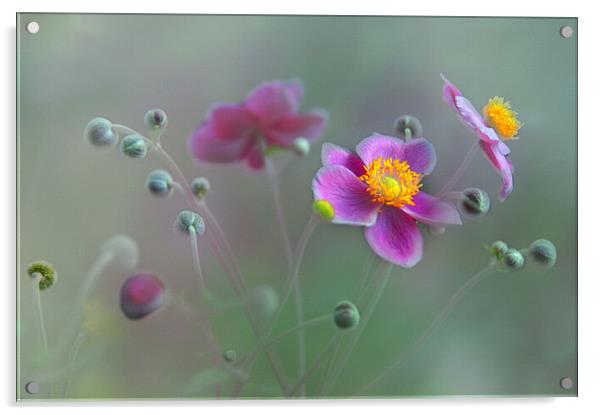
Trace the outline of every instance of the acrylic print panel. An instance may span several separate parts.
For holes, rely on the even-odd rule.
[[[20,14],[18,18],[18,399],[159,399],[389,397],[452,395],[577,395],[576,88],[577,19],[496,18]]]

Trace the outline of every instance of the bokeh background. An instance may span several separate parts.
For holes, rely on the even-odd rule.
[[[213,102],[240,101],[252,87],[265,80],[301,78],[307,90],[303,108],[322,107],[331,114],[324,140],[350,148],[374,131],[392,135],[394,118],[402,114],[417,115],[438,152],[438,166],[425,182],[425,190],[437,191],[452,174],[475,139],[441,100],[442,72],[480,108],[495,94],[511,100],[525,125],[520,140],[510,143],[516,171],[514,192],[503,205],[496,201],[500,180],[480,154],[456,188],[474,186],[488,190],[493,201],[490,214],[438,236],[426,235],[424,260],[411,271],[395,267],[392,280],[331,396],[350,396],[410,346],[459,287],[489,260],[483,245],[502,238],[515,248],[525,248],[536,238],[548,238],[558,246],[558,265],[548,271],[529,263],[522,272],[493,275],[474,288],[445,323],[401,368],[369,391],[372,396],[492,395],[575,395],[577,390],[576,43],[577,19],[277,16],[208,16],[19,14],[18,22],[18,146],[19,184],[18,287],[18,389],[21,400],[62,397],[73,327],[83,314],[74,299],[103,242],[114,234],[129,234],[140,246],[140,269],[154,272],[164,280],[170,297],[167,306],[142,321],[125,320],[118,306],[118,290],[129,274],[118,267],[109,267],[97,288],[87,318],[99,318],[110,327],[85,340],[75,366],[69,397],[97,399],[211,397],[215,387],[191,386],[190,380],[211,368],[198,323],[198,291],[188,239],[173,231],[174,217],[187,205],[177,193],[169,199],[154,199],[143,187],[147,175],[152,169],[168,167],[153,153],[142,161],[123,157],[118,150],[98,151],[82,138],[83,127],[98,115],[142,131],[144,111],[158,106],[168,112],[169,126],[162,143],[188,177],[207,176],[213,189],[207,200],[227,233],[250,288],[267,285],[281,291],[286,267],[266,176],[238,166],[202,165],[188,155],[186,141]],[[331,225],[319,227],[306,252],[301,273],[306,318],[329,314],[338,301],[355,298],[374,259],[359,228]],[[236,349],[239,358],[253,348],[254,338],[205,239],[200,239],[201,260],[215,298],[213,319],[221,347]],[[283,166],[282,191],[287,220],[293,237],[297,239],[311,212],[311,179],[321,164],[318,143],[305,159],[280,154],[276,161]],[[60,273],[57,285],[41,295],[52,352],[46,361],[40,344],[31,286],[25,271],[28,262],[40,259],[51,261]],[[275,397],[281,395],[266,362],[260,359],[242,396]],[[321,353],[335,330],[326,322],[306,330],[309,365]],[[296,370],[296,341],[293,337],[274,348],[292,383]],[[276,331],[282,331],[294,324],[293,307],[287,307]],[[43,389],[35,396],[22,392],[25,382],[39,380]],[[308,395],[316,394],[323,378],[320,370],[308,382]],[[40,32],[32,36],[23,28],[32,19],[40,23]],[[569,40],[559,36],[560,27],[569,24],[576,32]],[[571,390],[560,389],[559,380],[568,376],[576,382]]]

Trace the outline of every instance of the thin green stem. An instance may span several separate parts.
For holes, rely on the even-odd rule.
[[[99,277],[100,277],[107,266],[111,262],[113,258],[113,254],[109,252],[102,252],[95,261],[85,277],[83,284],[80,290],[79,297],[79,303],[83,306],[90,295]]]
[[[475,155],[479,147],[479,140],[475,140],[475,142],[471,146],[468,151],[461,163],[445,185],[438,191],[436,195],[440,196],[444,194],[450,190],[462,177],[466,171]]]
[[[320,323],[333,317],[330,313],[326,315],[323,315],[306,321],[287,330],[274,336],[269,340],[268,345],[271,345],[281,340],[291,334],[299,330],[315,324]]]
[[[406,362],[407,358],[413,353],[420,348],[447,319],[456,306],[464,296],[470,292],[470,290],[486,277],[495,267],[491,265],[488,265],[466,281],[455,293],[431,323],[421,336],[417,338],[415,342],[394,361],[388,368],[375,378],[363,386],[355,395],[360,395],[372,386],[394,371],[399,369],[402,364]]]
[[[315,360],[311,367],[309,369],[299,380],[293,387],[289,395],[290,397],[294,396],[299,391],[303,389],[309,379],[316,371],[321,365],[323,359],[330,353],[341,334],[339,330],[330,340],[325,348]]]
[[[69,355],[69,365],[67,378],[64,389],[63,398],[66,399],[69,394],[71,382],[74,374],[75,368],[75,363],[80,350],[83,343],[86,337],[85,331],[81,329],[78,335],[75,339],[72,345]]]
[[[39,285],[41,280],[44,279],[42,275],[38,273],[34,273],[32,280],[33,280],[33,294],[36,304],[40,329],[40,334],[45,355],[45,359],[49,357],[49,349],[45,324],[42,304]]]

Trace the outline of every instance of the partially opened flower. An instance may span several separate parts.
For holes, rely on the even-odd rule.
[[[303,85],[298,81],[281,81],[277,80],[261,84],[252,91],[242,103],[230,103],[213,105],[205,120],[189,138],[189,148],[194,157],[202,161],[218,163],[231,163],[245,160],[252,169],[263,169],[265,152],[268,147],[290,148],[298,137],[302,137],[311,142],[320,137],[327,123],[327,114],[319,109],[300,114],[299,110],[303,96]]]
[[[423,137],[406,142],[400,139],[375,133],[358,144],[354,153],[332,143],[325,143],[322,148],[322,161],[324,165],[316,174],[313,183],[314,199],[328,201],[334,209],[333,223],[365,226],[365,236],[372,249],[384,259],[406,268],[413,267],[421,260],[423,252],[423,240],[417,221],[428,225],[441,226],[461,224],[461,218],[454,205],[421,191],[423,177],[431,173],[436,163],[436,155],[433,145]]]
[[[444,81],[443,94],[443,100],[455,111],[462,122],[478,136],[480,146],[484,154],[501,177],[503,182],[500,192],[500,198],[503,202],[513,190],[513,175],[514,169],[509,156],[510,150],[504,141],[518,139],[518,132],[523,125],[517,118],[517,113],[512,110],[510,103],[497,96],[489,100],[488,104],[483,109],[483,116],[478,112],[469,100],[465,98],[457,87],[450,82],[442,75]]]

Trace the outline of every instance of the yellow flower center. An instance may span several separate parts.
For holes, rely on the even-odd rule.
[[[483,109],[483,114],[488,125],[495,129],[504,141],[518,138],[519,129],[524,125],[517,118],[518,113],[512,110],[510,102],[505,100],[501,97],[496,96],[488,101],[488,104]]]
[[[359,178],[368,185],[367,191],[372,197],[373,201],[400,208],[406,205],[414,205],[413,198],[419,191],[422,186],[421,181],[422,175],[411,170],[409,164],[405,161],[389,158],[378,157],[368,166],[364,166],[366,173]]]

